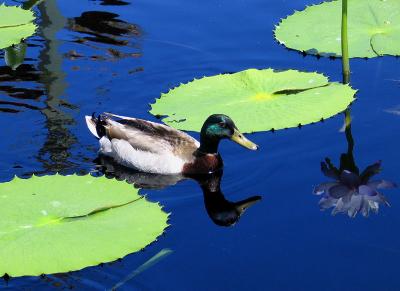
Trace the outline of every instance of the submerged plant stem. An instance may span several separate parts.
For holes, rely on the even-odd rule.
[[[343,82],[343,83],[347,85],[350,81],[350,67],[349,62],[348,43],[348,39],[347,18],[347,10],[348,6],[347,4],[347,0],[342,0],[342,13],[341,34],[341,38],[342,60]]]
[[[346,170],[350,171],[354,173],[359,174],[359,170],[355,162],[354,155],[353,156],[354,147],[355,143],[352,135],[351,122],[352,121],[351,116],[351,109],[350,107],[346,109],[345,114],[345,133],[348,146],[347,153],[345,153],[341,155],[340,168],[341,171]]]
[[[144,271],[151,267],[162,259],[169,255],[174,251],[168,248],[164,248],[166,249],[163,249],[143,264],[136,269],[120,282],[113,286],[110,290],[112,291],[116,290],[124,284],[130,280]]]

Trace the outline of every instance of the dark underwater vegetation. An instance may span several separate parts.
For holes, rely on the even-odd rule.
[[[115,287],[122,290],[398,290],[400,285],[397,268],[400,257],[400,236],[396,231],[400,222],[399,190],[395,187],[399,180],[399,153],[400,59],[392,56],[350,60],[351,87],[357,89],[356,100],[347,112],[313,124],[285,130],[247,134],[260,148],[255,154],[227,141],[221,141],[220,148],[225,170],[209,175],[192,176],[147,174],[126,168],[98,154],[98,143],[86,128],[84,117],[93,113],[109,112],[161,122],[147,111],[160,94],[191,80],[223,73],[233,73],[252,68],[274,68],[277,72],[292,69],[325,74],[333,83],[342,81],[341,59],[310,56],[286,49],[274,40],[273,31],[281,18],[319,2],[311,0],[270,2],[237,0],[213,2],[195,1],[88,0],[78,1],[23,1],[5,0],[6,5],[25,5],[36,13],[37,32],[22,43],[26,45],[24,61],[13,69],[6,63],[6,50],[0,50],[0,123],[2,127],[0,147],[0,182],[10,181],[15,175],[26,178],[57,173],[100,176],[127,181],[150,201],[160,203],[169,215],[169,227],[157,240],[141,251],[109,263],[104,263],[77,271],[38,276],[12,277],[5,275],[0,290],[107,290]],[[110,235],[109,242],[117,245],[118,240]],[[189,132],[191,136],[199,139],[199,133]]]

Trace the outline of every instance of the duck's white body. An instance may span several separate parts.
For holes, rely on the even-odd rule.
[[[199,142],[185,133],[177,130],[165,125],[139,119],[110,114],[106,114],[106,118],[101,121],[105,131],[104,135],[99,137],[96,119],[90,116],[85,116],[87,125],[92,134],[99,138],[99,153],[111,157],[118,163],[130,168],[136,169],[144,172],[162,174],[175,174],[182,173],[185,164],[190,163],[194,159],[193,152],[200,146]],[[120,121],[113,120],[109,117],[118,117]],[[178,152],[174,146],[181,146]]]
[[[118,163],[130,168],[136,169],[145,172],[161,174],[176,174],[181,173],[185,162],[181,159],[169,153],[160,154],[147,152],[133,148],[130,143],[122,139],[117,139],[115,138],[111,140],[104,135],[99,141],[100,146],[99,153],[103,154],[112,158]]]

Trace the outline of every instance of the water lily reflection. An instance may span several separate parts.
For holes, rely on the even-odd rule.
[[[222,226],[232,226],[236,223],[246,210],[257,202],[261,200],[261,196],[252,196],[240,201],[233,202],[226,199],[221,189],[221,181],[223,172],[221,171],[206,175],[191,176],[191,177],[179,175],[164,175],[139,172],[122,166],[103,156],[99,156],[96,160],[98,171],[109,177],[114,177],[120,180],[125,180],[129,183],[133,184],[137,187],[148,189],[160,189],[177,184],[180,180],[190,179],[195,180],[202,189],[206,211],[211,220],[217,225]]]
[[[371,180],[372,177],[381,172],[381,161],[376,162],[366,167],[361,173],[356,164],[353,152],[355,144],[352,134],[351,125],[351,114],[349,107],[345,112],[344,130],[347,143],[347,152],[341,154],[339,168],[335,167],[328,157],[321,164],[321,171],[325,176],[334,180],[320,184],[314,188],[314,194],[323,196],[318,203],[322,211],[333,207],[332,214],[343,213],[347,213],[349,217],[354,217],[360,212],[364,217],[368,217],[371,211],[377,214],[380,204],[390,206],[385,197],[377,190],[397,187],[395,183],[385,180]]]
[[[330,160],[326,159],[321,165],[321,170],[325,176],[334,179],[334,181],[322,183],[314,188],[314,194],[323,195],[319,203],[320,208],[324,210],[334,207],[332,214],[341,213],[347,213],[350,217],[354,217],[360,212],[363,216],[367,217],[371,211],[377,213],[380,204],[389,206],[389,203],[383,195],[377,190],[397,187],[394,182],[383,180],[372,180],[370,179],[381,171],[381,162],[379,161],[369,166],[360,174],[357,171],[353,172],[346,169],[340,170],[333,166]]]

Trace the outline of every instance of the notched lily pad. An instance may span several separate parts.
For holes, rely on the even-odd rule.
[[[352,0],[348,2],[348,30],[349,52],[349,57],[357,57],[370,58],[385,55],[392,55],[396,56],[400,55],[400,1],[396,0]],[[327,56],[341,56],[341,1],[332,1],[308,7],[304,10],[300,12],[296,12],[292,15],[282,20],[275,30],[275,37],[282,44],[289,48],[305,52],[309,54]]]
[[[33,12],[29,10],[25,10],[20,7],[14,6],[7,6],[1,3],[0,8],[0,50],[19,43],[24,39],[34,34],[36,29],[36,27],[33,22],[35,18]]]
[[[216,113],[223,113],[232,117],[239,129],[244,132],[252,132],[282,129],[317,122],[343,111],[354,99],[355,90],[348,86],[337,83],[330,83],[324,75],[316,73],[308,73],[292,70],[277,72],[272,69],[256,70],[255,68],[232,74],[225,74],[199,79],[177,87],[162,95],[152,106],[150,113],[157,116],[166,116],[162,120],[173,127],[185,130],[199,131],[205,119],[210,115]]]
[[[0,275],[8,274],[13,277],[19,276],[47,274],[71,271],[105,262],[110,262],[142,249],[157,238],[167,226],[168,214],[162,211],[160,205],[146,201],[144,197],[139,195],[137,190],[127,183],[103,177],[96,178],[89,175],[83,176],[69,176],[53,175],[26,179],[14,178],[12,181],[0,184],[0,211],[1,215],[0,226]]]

